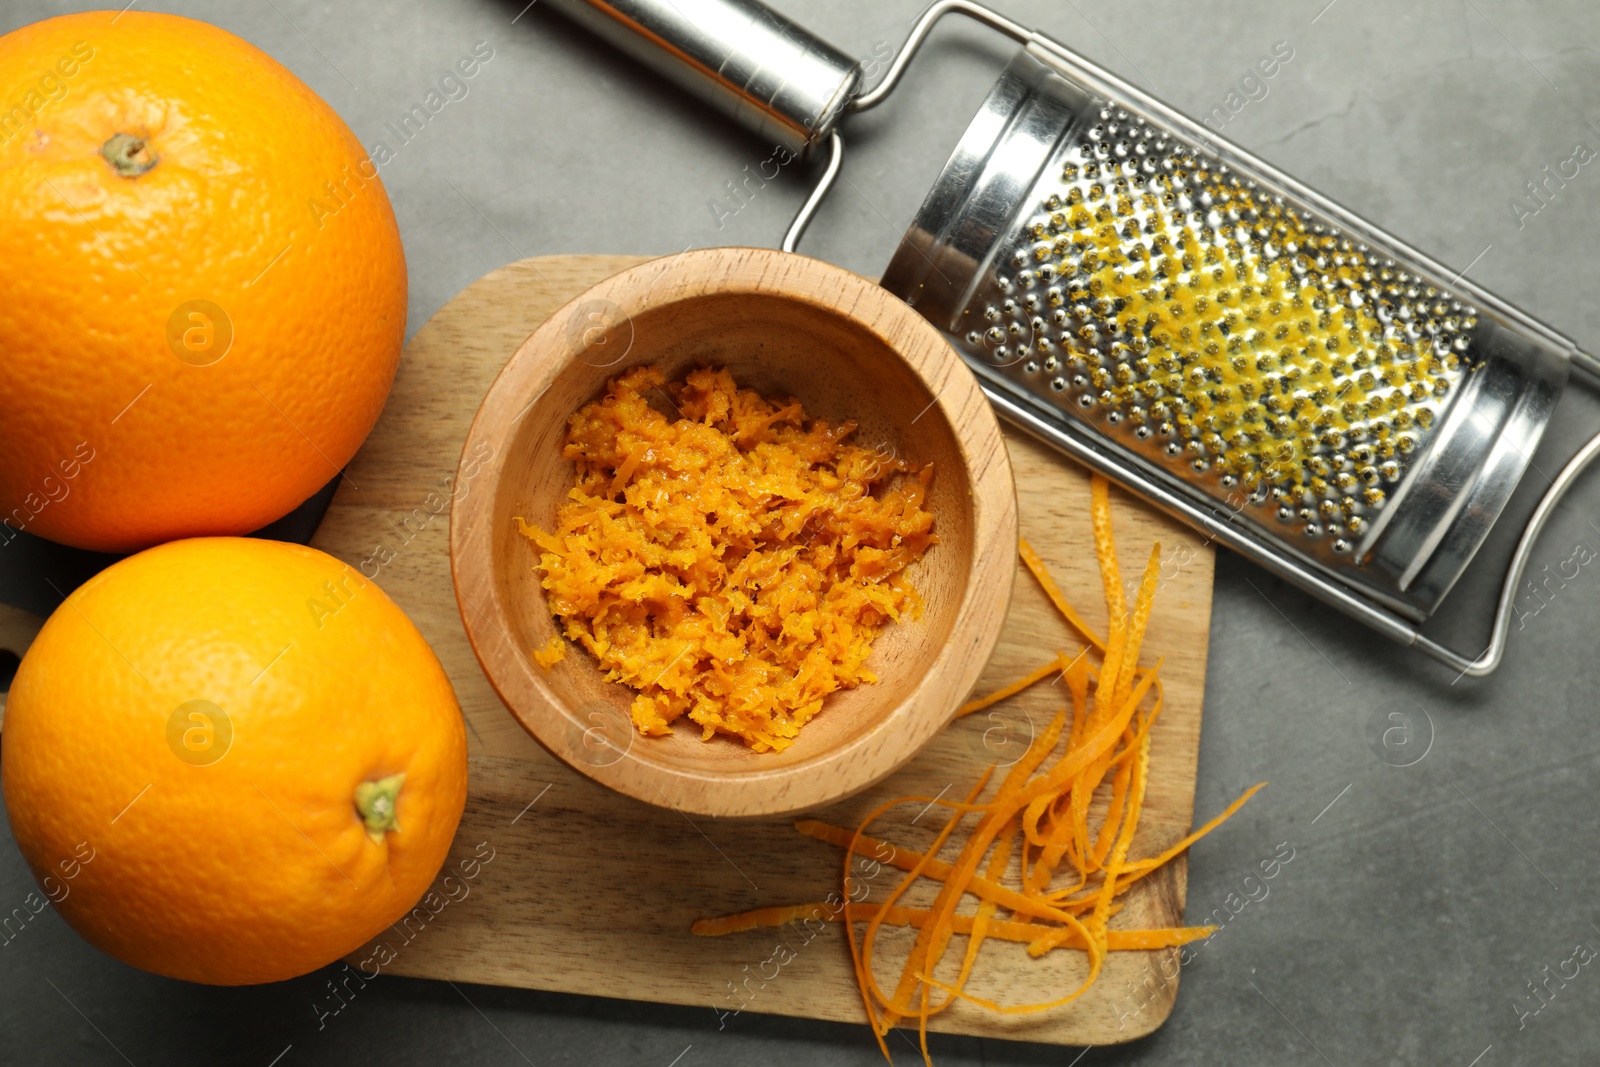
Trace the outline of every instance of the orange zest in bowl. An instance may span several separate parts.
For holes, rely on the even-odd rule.
[[[532,658],[540,669],[546,671],[565,658],[567,647],[559,635],[554,635],[544,646],[532,653]]]
[[[536,545],[550,607],[567,638],[588,649],[608,675],[636,690],[631,717],[642,734],[661,736],[686,714],[708,740],[719,732],[738,737],[758,753],[786,749],[831,693],[877,680],[866,664],[875,637],[888,622],[919,616],[922,602],[905,573],[937,539],[925,500],[934,471],[906,462],[887,444],[871,450],[851,442],[857,423],[809,419],[796,399],[775,403],[737,385],[725,370],[701,367],[672,384],[658,367],[636,367],[610,383],[605,395],[571,416],[563,453],[576,464],[577,479],[549,532],[518,519],[520,531]]]

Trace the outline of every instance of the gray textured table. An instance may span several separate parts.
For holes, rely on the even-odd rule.
[[[1197,808],[1211,812],[1262,777],[1273,785],[1191,857],[1190,919],[1239,903],[1244,875],[1286,841],[1295,854],[1263,898],[1243,906],[1185,970],[1174,1016],[1155,1036],[1129,1046],[1087,1051],[936,1037],[938,1063],[1272,1063],[1496,1065],[1594,1062],[1600,1052],[1600,970],[1552,978],[1582,943],[1600,948],[1600,912],[1587,897],[1600,843],[1592,799],[1600,768],[1595,726],[1600,573],[1586,566],[1514,634],[1508,665],[1489,683],[1462,682],[1336,617],[1240,560],[1220,559]],[[1562,329],[1582,345],[1600,347],[1592,246],[1600,216],[1600,170],[1588,165],[1535,213],[1511,207],[1527,183],[1586,145],[1600,149],[1600,8],[1580,0],[1291,0],[999,1],[1000,5],[1195,115],[1223,103],[1258,57],[1287,41],[1294,57],[1228,121],[1224,132]],[[774,244],[807,185],[795,166],[731,217],[707,204],[767,150],[527,0],[269,1],[171,5],[250,39],[296,71],[371,145],[476,41],[490,41],[494,59],[382,170],[410,255],[413,331],[459,288],[512,258],[554,252],[660,252],[719,243]],[[97,954],[48,911],[0,948],[0,1061],[7,1063],[476,1063],[709,1065],[743,1063],[873,1063],[878,1056],[865,1029],[744,1014],[719,1031],[714,1012],[381,977],[318,1030],[319,975],[266,988],[215,991],[151,977]],[[1010,49],[976,29],[942,29],[891,102],[851,124],[846,176],[806,238],[805,251],[867,273],[878,271]],[[855,55],[899,44],[923,0],[779,0],[777,5]],[[1600,549],[1600,485],[1590,479],[1561,511],[1534,566],[1565,561],[1580,542]],[[10,841],[0,849],[0,911],[23,899],[32,883]],[[0,32],[78,5],[1,1]],[[1556,445],[1568,445],[1594,414],[1570,410]]]

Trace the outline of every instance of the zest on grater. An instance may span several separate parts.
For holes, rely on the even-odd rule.
[[[783,242],[792,251],[842,164],[841,118],[877,105],[891,92],[934,24],[947,13],[969,16],[1023,43],[946,164],[881,280],[944,331],[1004,418],[1353,617],[1469,676],[1490,674],[1503,658],[1513,603],[1536,538],[1567,488],[1600,452],[1600,435],[1584,445],[1546,489],[1511,557],[1488,648],[1471,657],[1420,632],[1470,563],[1523,478],[1573,367],[1600,382],[1600,362],[1531,317],[1058,43],[970,0],[940,0],[925,11],[883,78],[868,92],[858,63],[755,0],[552,0],[553,5],[753,129],[803,154],[826,146],[829,164]]]

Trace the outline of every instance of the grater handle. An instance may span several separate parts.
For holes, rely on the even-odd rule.
[[[841,51],[757,0],[547,0],[547,4],[765,139],[802,155],[827,138],[861,86],[861,66]]]
[[[873,88],[858,95],[849,104],[846,110],[851,113],[868,110],[880,103],[894,90],[917,52],[934,27],[945,15],[954,14],[962,15],[1023,43],[1040,42],[1048,46],[1055,45],[1049,39],[1020,25],[983,4],[968,0],[936,0],[919,17],[886,74]]]

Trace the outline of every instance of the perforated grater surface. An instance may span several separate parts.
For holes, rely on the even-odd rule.
[[[882,282],[945,331],[1004,417],[1378,630],[1472,675],[1492,672],[1503,654],[1511,604],[1535,538],[1566,487],[1600,451],[1600,436],[1583,448],[1549,487],[1513,556],[1489,648],[1475,658],[1442,646],[1419,632],[1474,557],[1526,470],[1574,364],[1593,376],[1598,365],[1557,333],[1051,40],[967,0],[943,0],[927,10],[883,80],[863,94],[858,65],[780,16],[751,0],[556,0],[556,5],[749,125],[803,152],[827,144],[829,166],[783,243],[791,250],[841,165],[840,117],[881,103],[938,17],[963,13],[1023,42],[950,159],[885,272]]]

